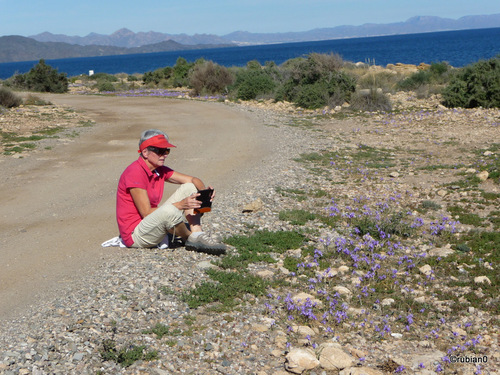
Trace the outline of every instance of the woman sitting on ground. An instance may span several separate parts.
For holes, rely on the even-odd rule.
[[[116,215],[121,238],[126,246],[139,248],[156,246],[163,241],[167,233],[173,233],[182,238],[187,249],[216,254],[223,254],[227,246],[212,239],[201,229],[201,214],[195,211],[201,207],[198,191],[206,189],[205,184],[198,178],[177,172],[164,165],[165,161],[172,147],[177,147],[170,143],[167,135],[159,130],[151,129],[143,132],[139,142],[139,158],[127,167],[121,176],[118,185]],[[162,200],[165,182],[181,185],[164,204],[158,206]],[[185,223],[185,219],[189,224],[189,229]],[[212,201],[216,194],[211,194]]]

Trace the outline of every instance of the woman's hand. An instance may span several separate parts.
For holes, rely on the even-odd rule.
[[[201,195],[199,193],[195,193],[190,196],[189,196],[178,202],[172,204],[176,207],[181,210],[187,210],[199,208],[201,207],[201,202],[196,198]]]
[[[211,186],[207,187],[210,189],[212,189],[212,194],[210,198],[210,202],[214,202],[213,201],[215,197],[215,191],[213,187]]]

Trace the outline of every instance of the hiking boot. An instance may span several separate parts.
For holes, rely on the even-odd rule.
[[[188,238],[185,244],[186,249],[205,253],[215,255],[220,255],[225,254],[226,250],[226,245],[220,242],[216,242],[206,234],[203,233],[194,238],[191,234]]]

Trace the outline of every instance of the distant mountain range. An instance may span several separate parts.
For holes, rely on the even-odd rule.
[[[80,45],[61,42],[40,42],[34,39],[20,36],[4,36],[0,38],[0,63],[5,62],[28,61],[43,59],[56,59],[82,57],[103,56],[173,51],[196,49],[219,48],[232,46],[236,45],[231,43],[221,44],[208,44],[184,45],[171,40],[166,40],[158,43],[145,45],[140,47],[134,47],[130,48],[114,46],[100,45],[95,44],[89,45]]]
[[[135,33],[129,29],[123,28],[110,35],[91,33],[84,37],[77,36],[57,35],[46,32],[28,37],[41,42],[60,42],[84,46],[91,45],[99,45],[121,47],[129,48],[140,47],[147,45],[160,43],[169,40],[185,45],[200,45],[204,44],[217,45],[226,45],[229,43],[227,39],[211,34],[196,34],[192,36],[184,34],[173,35],[150,31],[151,32],[141,32]]]
[[[46,32],[28,37],[16,36],[6,36],[0,37],[0,62],[28,61],[41,59],[49,59],[157,52],[206,48],[216,48],[240,45],[251,45],[323,40],[387,35],[419,33],[441,31],[500,27],[500,14],[487,15],[467,16],[456,20],[446,18],[423,16],[414,17],[403,22],[384,24],[366,24],[359,26],[341,26],[329,28],[322,28],[301,32],[269,33],[254,33],[239,31],[222,36],[207,34],[197,34],[190,36],[186,34],[171,35],[152,31],[135,33],[127,29],[121,29],[110,35],[92,33],[84,37],[77,36],[57,35]]]
[[[391,23],[387,24],[375,24],[371,23],[358,26],[349,26],[347,25],[330,28],[320,28],[302,32],[272,33],[252,33],[240,31],[235,32],[223,36],[223,38],[239,45],[281,43],[308,41],[363,37],[408,34],[443,31],[489,28],[493,28],[500,27],[500,14],[489,15],[467,16],[457,20],[445,18],[425,16],[419,16],[411,18],[404,22]]]

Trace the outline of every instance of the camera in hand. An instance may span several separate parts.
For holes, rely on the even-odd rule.
[[[201,213],[210,212],[211,210],[211,203],[212,205],[211,198],[213,193],[213,189],[204,189],[197,192],[200,194],[197,198],[201,203],[201,207],[194,210],[197,213]]]

